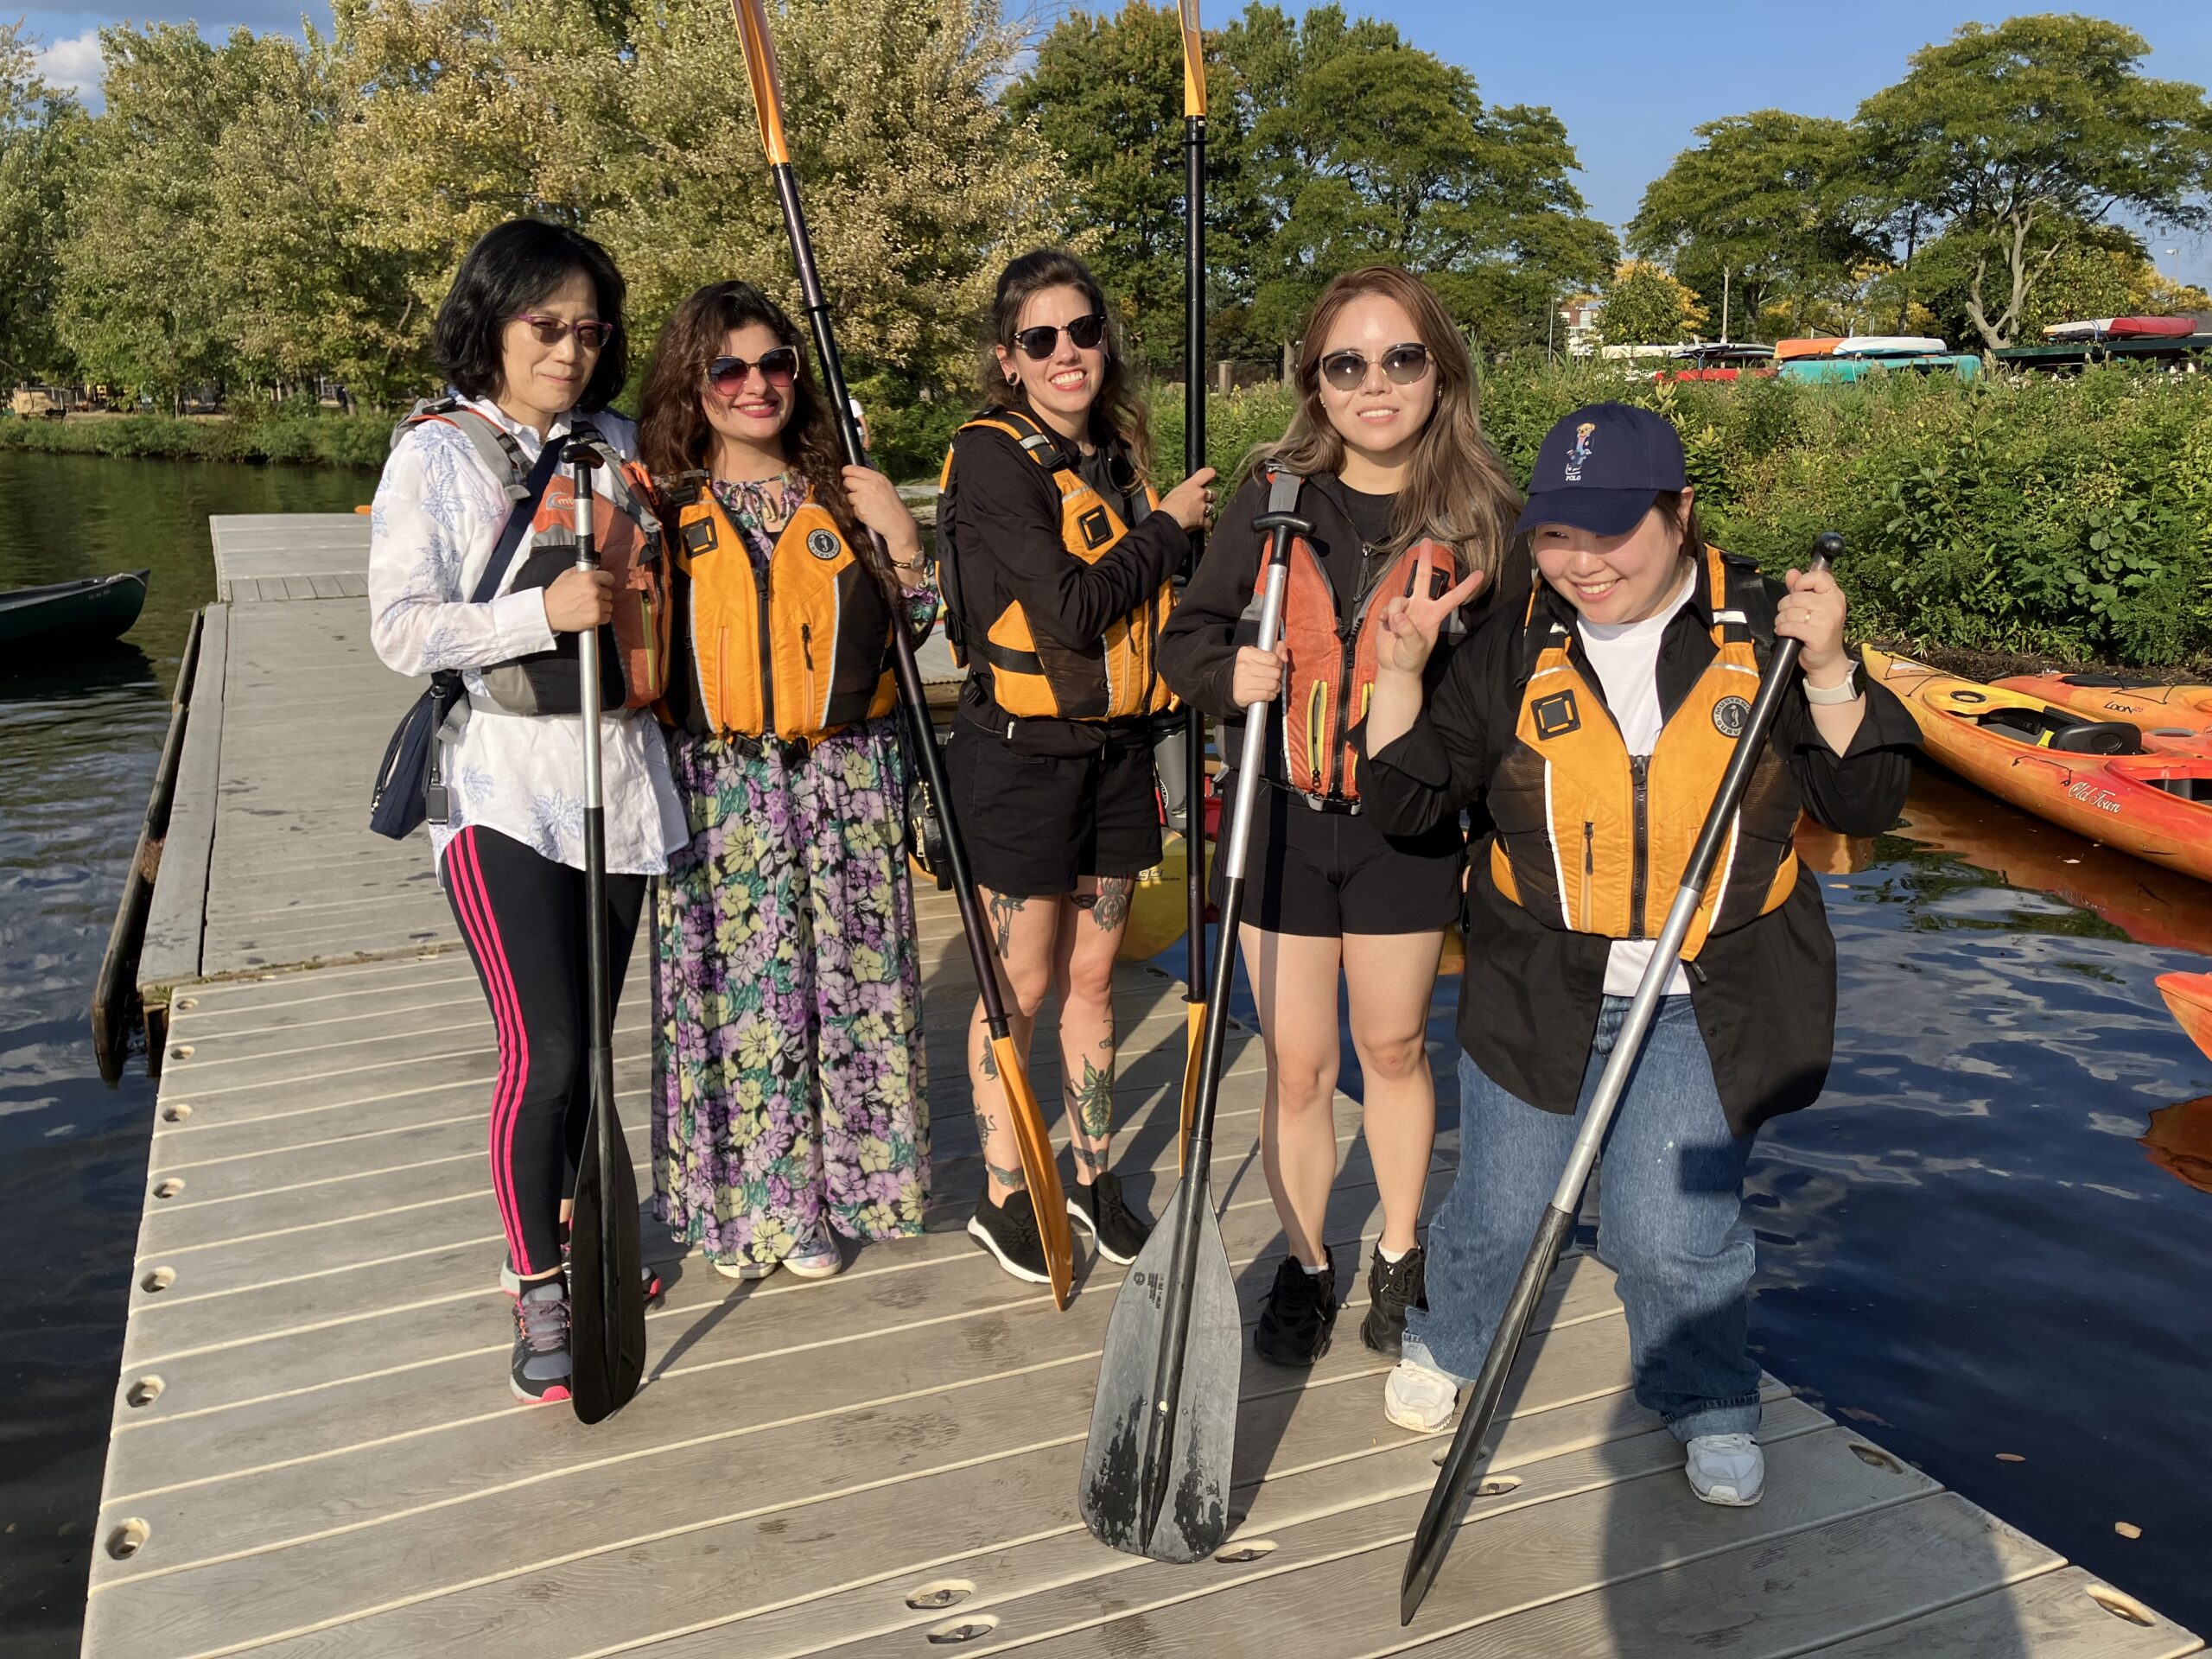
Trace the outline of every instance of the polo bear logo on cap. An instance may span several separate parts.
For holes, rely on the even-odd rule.
[[[837,558],[840,550],[837,537],[827,529],[817,529],[807,533],[805,544],[809,552],[818,560],[828,561]]]
[[[1577,425],[1574,442],[1567,452],[1564,476],[1566,483],[1576,483],[1581,480],[1583,466],[1589,460],[1592,451],[1590,440],[1596,429],[1595,422],[1583,422]]]

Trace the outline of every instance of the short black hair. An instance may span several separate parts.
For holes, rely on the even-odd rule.
[[[613,326],[575,409],[584,414],[602,410],[620,392],[627,378],[627,334],[621,318],[626,286],[610,255],[595,240],[571,228],[527,218],[510,220],[483,234],[465,256],[434,322],[431,344],[436,362],[454,388],[469,397],[492,398],[500,388],[503,371],[502,336],[507,321],[543,301],[579,271],[594,286],[598,318]]]

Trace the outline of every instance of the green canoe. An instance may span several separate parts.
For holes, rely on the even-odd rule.
[[[118,638],[137,621],[144,603],[149,571],[142,570],[103,577],[89,578],[0,593],[0,665],[29,656],[47,657],[58,652],[105,644]]]

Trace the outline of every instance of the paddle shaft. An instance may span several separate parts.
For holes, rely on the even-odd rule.
[[[1484,1450],[1484,1444],[1533,1314],[1573,1224],[1589,1177],[1694,917],[1768,730],[1802,650],[1800,640],[1785,638],[1775,651],[1693,849],[1681,879],[1561,1175],[1529,1248],[1419,1523],[1402,1582],[1401,1623],[1409,1624],[1442,1564],[1456,1517]],[[1809,569],[1822,571],[1842,544],[1831,532],[1817,539]]]
[[[584,842],[586,900],[587,1014],[590,1026],[588,1054],[592,1091],[591,1122],[603,1163],[627,1152],[613,1145],[611,1103],[613,1092],[611,1048],[611,995],[607,912],[603,791],[601,735],[600,630],[593,626],[578,634],[579,696],[584,782]],[[573,463],[578,569],[597,569],[594,499],[592,474],[599,461],[588,451],[581,451]]]
[[[1198,1098],[1192,1112],[1171,1269],[1166,1287],[1152,1416],[1147,1425],[1140,1537],[1151,1537],[1166,1500],[1203,1218],[1210,1210],[1209,1167],[1228,1020],[1228,1007],[1250,834],[1267,743],[1267,711],[1271,697],[1248,706],[1242,758],[1221,855],[1224,885],[1213,963],[1213,983],[1223,990],[1206,1005],[1198,1073]],[[1280,639],[1292,537],[1312,528],[1286,511],[1275,511],[1256,521],[1271,534],[1258,636],[1259,649],[1271,652]]]
[[[995,1041],[1008,1039],[1009,1028],[986,923],[977,899],[963,836],[957,822],[950,784],[934,734],[912,640],[903,619],[896,619],[891,630],[893,670],[899,696],[912,726],[929,791],[938,812],[950,876],[990,1037]],[[780,162],[771,168],[824,384],[825,396],[849,464],[868,466],[867,452],[851,405],[826,297],[822,287],[792,166]]]
[[[1186,115],[1184,148],[1186,194],[1185,390],[1185,469],[1188,476],[1206,465],[1205,373],[1206,322],[1205,247],[1205,120],[1203,114]],[[1195,703],[1186,705],[1185,838],[1189,858],[1187,884],[1186,1001],[1204,1004],[1209,993],[1205,944],[1206,867],[1204,803],[1206,782],[1205,715]],[[1207,536],[1203,521],[1190,531],[1187,569],[1190,581],[1197,580]]]

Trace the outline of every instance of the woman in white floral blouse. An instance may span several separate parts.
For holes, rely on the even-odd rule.
[[[500,1063],[490,1112],[491,1179],[509,1249],[503,1281],[514,1298],[511,1389],[524,1402],[568,1398],[570,1370],[563,1227],[589,1105],[586,1058],[582,741],[576,718],[510,713],[486,694],[484,668],[560,649],[562,638],[607,622],[613,608],[611,577],[566,568],[546,586],[518,585],[535,534],[574,527],[560,468],[539,466],[546,445],[586,444],[621,459],[634,453],[635,429],[604,407],[625,383],[624,282],[603,248],[573,230],[519,219],[488,232],[467,255],[435,323],[434,346],[454,395],[416,411],[394,448],[374,498],[368,582],[373,643],[386,665],[408,675],[458,670],[467,690],[464,726],[443,752],[449,799],[444,822],[431,823],[433,852],[495,1019]],[[617,709],[603,717],[601,733],[613,983],[620,986],[648,881],[688,838],[659,730],[650,714]],[[543,500],[490,598],[474,601],[517,498],[552,474]],[[601,489],[601,524],[622,507]]]

